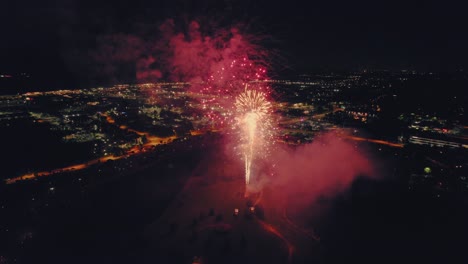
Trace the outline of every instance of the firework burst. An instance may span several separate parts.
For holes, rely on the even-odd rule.
[[[252,173],[252,163],[255,158],[263,156],[268,152],[268,145],[271,140],[272,131],[271,127],[271,104],[267,99],[265,93],[255,90],[249,90],[246,84],[244,92],[238,95],[235,101],[235,104],[237,116],[237,125],[242,129],[238,130],[241,132],[240,143],[245,165],[245,181],[247,186],[249,185]]]
[[[268,102],[264,93],[256,90],[248,90],[246,84],[245,91],[239,95],[236,99],[235,104],[237,111],[241,113],[253,113],[260,119],[268,114],[271,107],[270,101]]]

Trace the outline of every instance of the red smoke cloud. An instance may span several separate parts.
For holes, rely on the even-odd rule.
[[[293,149],[282,148],[278,147],[272,154],[271,161],[274,165],[274,171],[276,175],[269,177],[266,183],[275,190],[273,199],[277,202],[286,201],[295,203],[294,205],[301,208],[311,204],[320,196],[333,196],[348,189],[353,182],[358,177],[375,177],[375,171],[370,160],[363,150],[356,147],[352,144],[340,138],[333,133],[328,133],[315,138],[313,143],[301,145]]]
[[[176,22],[170,19],[161,24],[158,28],[145,37],[131,34],[118,34],[102,36],[97,41],[98,47],[93,57],[101,67],[103,73],[111,75],[119,74],[117,69],[124,64],[126,69],[133,69],[137,82],[174,81],[191,82],[194,89],[202,89],[206,92],[224,93],[239,89],[244,82],[260,79],[266,79],[266,68],[268,52],[258,44],[263,39],[257,35],[248,34],[240,30],[241,26],[221,27],[206,24],[202,25],[198,21],[193,21],[188,24]]]
[[[268,52],[259,45],[263,38],[242,32],[239,26],[219,28],[215,26],[192,21],[188,24],[177,23],[173,20],[168,20],[163,23],[148,37],[123,34],[104,36],[98,40],[100,48],[95,57],[104,64],[108,72],[113,72],[119,63],[132,64],[138,82],[148,82],[161,80],[191,82],[191,89],[201,90],[206,94],[219,94],[229,96],[228,101],[234,101],[235,96],[244,89],[245,83],[267,79]],[[275,177],[261,177],[257,187],[262,187],[261,182],[268,181],[269,185],[278,189],[278,197],[301,196],[305,202],[309,202],[322,195],[329,195],[346,190],[358,175],[374,175],[370,161],[363,152],[332,134],[325,134],[315,139],[313,143],[300,146],[294,149],[278,148],[265,163],[274,164]],[[207,106],[224,103],[214,100],[222,97],[214,97],[206,101]],[[211,111],[207,109],[206,116],[214,120],[219,113]],[[269,87],[256,85],[255,89],[263,90],[269,95]],[[228,112],[230,105],[224,105]]]
[[[151,69],[151,65],[153,65],[156,61],[155,57],[149,56],[151,57],[139,59],[137,62],[136,67],[137,71],[136,72],[136,76],[137,80],[142,80],[140,81],[156,79],[157,80],[161,78],[162,77],[162,73],[160,70],[156,69]]]
[[[243,90],[245,83],[254,80],[266,80],[266,66],[268,52],[258,45],[261,38],[241,31],[239,26],[233,26],[229,28],[220,28],[204,25],[204,28],[199,22],[193,21],[188,25],[186,30],[178,30],[173,20],[169,20],[159,27],[162,36],[152,47],[152,52],[160,55],[159,68],[163,73],[163,78],[173,81],[191,82],[191,89],[195,91],[202,91],[206,94],[233,94]]]
[[[201,92],[205,95],[201,102],[205,111],[205,115],[216,127],[224,127],[233,122],[233,118],[225,114],[233,111],[233,104],[237,95],[244,90],[246,84],[253,86],[252,81],[268,79],[266,69],[268,52],[258,44],[261,38],[241,31],[239,26],[233,26],[228,28],[207,26],[194,21],[181,28],[187,28],[182,30],[171,19],[159,26],[160,38],[150,45],[152,49],[152,57],[160,59],[151,63],[152,69],[158,69],[162,74],[163,79],[173,81],[191,82],[190,90],[194,92]],[[255,89],[263,91],[268,94],[270,90],[266,83],[255,83]],[[147,71],[140,70],[136,76],[148,76]]]
[[[128,72],[134,70],[134,64],[142,55],[145,49],[145,44],[143,40],[137,36],[129,34],[118,33],[118,34],[99,36],[96,41],[97,43],[97,48],[91,55],[95,62],[93,66],[97,68],[98,73],[97,75],[105,76],[105,79],[108,79],[114,82],[127,81],[128,76],[132,74]]]
[[[193,22],[190,24],[188,36],[179,33],[171,37],[170,41],[173,57],[168,59],[172,68],[171,72],[178,78],[193,82],[210,80],[217,85],[223,85],[227,82],[232,81],[255,79],[255,74],[252,70],[253,64],[257,65],[259,61],[253,61],[251,57],[258,57],[260,51],[249,39],[251,36],[241,34],[237,28],[222,29],[209,36],[202,33],[198,22]]]

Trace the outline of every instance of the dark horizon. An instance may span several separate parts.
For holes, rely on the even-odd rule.
[[[239,24],[250,34],[262,36],[261,45],[272,52],[272,72],[282,73],[286,72],[307,73],[318,70],[349,71],[364,69],[374,69],[432,71],[457,71],[466,69],[468,58],[468,39],[463,32],[468,19],[464,15],[465,9],[461,3],[428,1],[410,4],[403,1],[395,1],[377,4],[371,1],[320,3],[309,3],[305,1],[242,1],[238,2],[205,0],[194,3],[185,0],[173,1],[149,1],[141,0],[116,4],[107,0],[96,3],[89,1],[49,1],[39,4],[30,0],[7,3],[1,12],[4,41],[0,43],[0,73],[15,73],[26,72],[55,85],[91,85],[98,80],[89,76],[96,73],[91,69],[95,63],[90,54],[96,51],[100,37],[112,34],[135,35],[149,42],[156,38],[154,30],[167,19],[172,19],[183,26],[197,20],[206,27],[228,27]]]

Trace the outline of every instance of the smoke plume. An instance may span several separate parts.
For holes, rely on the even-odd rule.
[[[267,181],[259,181],[263,184],[266,184],[276,191],[273,197],[277,202],[284,201],[293,202],[296,207],[305,207],[316,201],[317,197],[330,197],[347,190],[357,177],[376,177],[375,170],[370,159],[363,150],[339,137],[333,133],[327,133],[315,138],[313,143],[298,146],[292,149],[285,147],[277,147],[276,151],[272,154],[271,161],[274,165],[274,175],[270,176]]]
[[[113,77],[115,81],[119,81],[119,75],[124,75],[133,72],[135,81],[140,83],[162,81],[191,82],[193,89],[204,89],[204,92],[225,93],[241,87],[240,83],[251,80],[266,78],[264,74],[268,61],[268,51],[262,48],[260,43],[265,37],[247,33],[240,24],[227,27],[219,27],[210,23],[201,23],[195,20],[188,23],[168,19],[155,29],[150,30],[144,34],[113,34],[101,36],[97,39],[97,49],[94,53],[94,58],[102,73]]]

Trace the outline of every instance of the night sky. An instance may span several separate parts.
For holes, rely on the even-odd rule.
[[[93,62],[87,57],[96,47],[96,40],[102,35],[119,33],[142,35],[150,35],[152,30],[169,18],[188,22],[195,20],[226,26],[240,22],[252,33],[268,37],[264,44],[267,49],[274,50],[286,68],[299,72],[305,72],[322,69],[353,70],[368,68],[378,69],[455,70],[466,68],[468,59],[468,44],[466,3],[451,1],[394,1],[268,1],[264,0],[242,1],[203,0],[199,1],[177,0],[148,1],[144,0],[120,1],[63,0],[47,1],[20,0],[3,2],[0,13],[2,37],[0,44],[0,73],[26,72],[50,78],[69,80],[85,79],[87,72]]]

